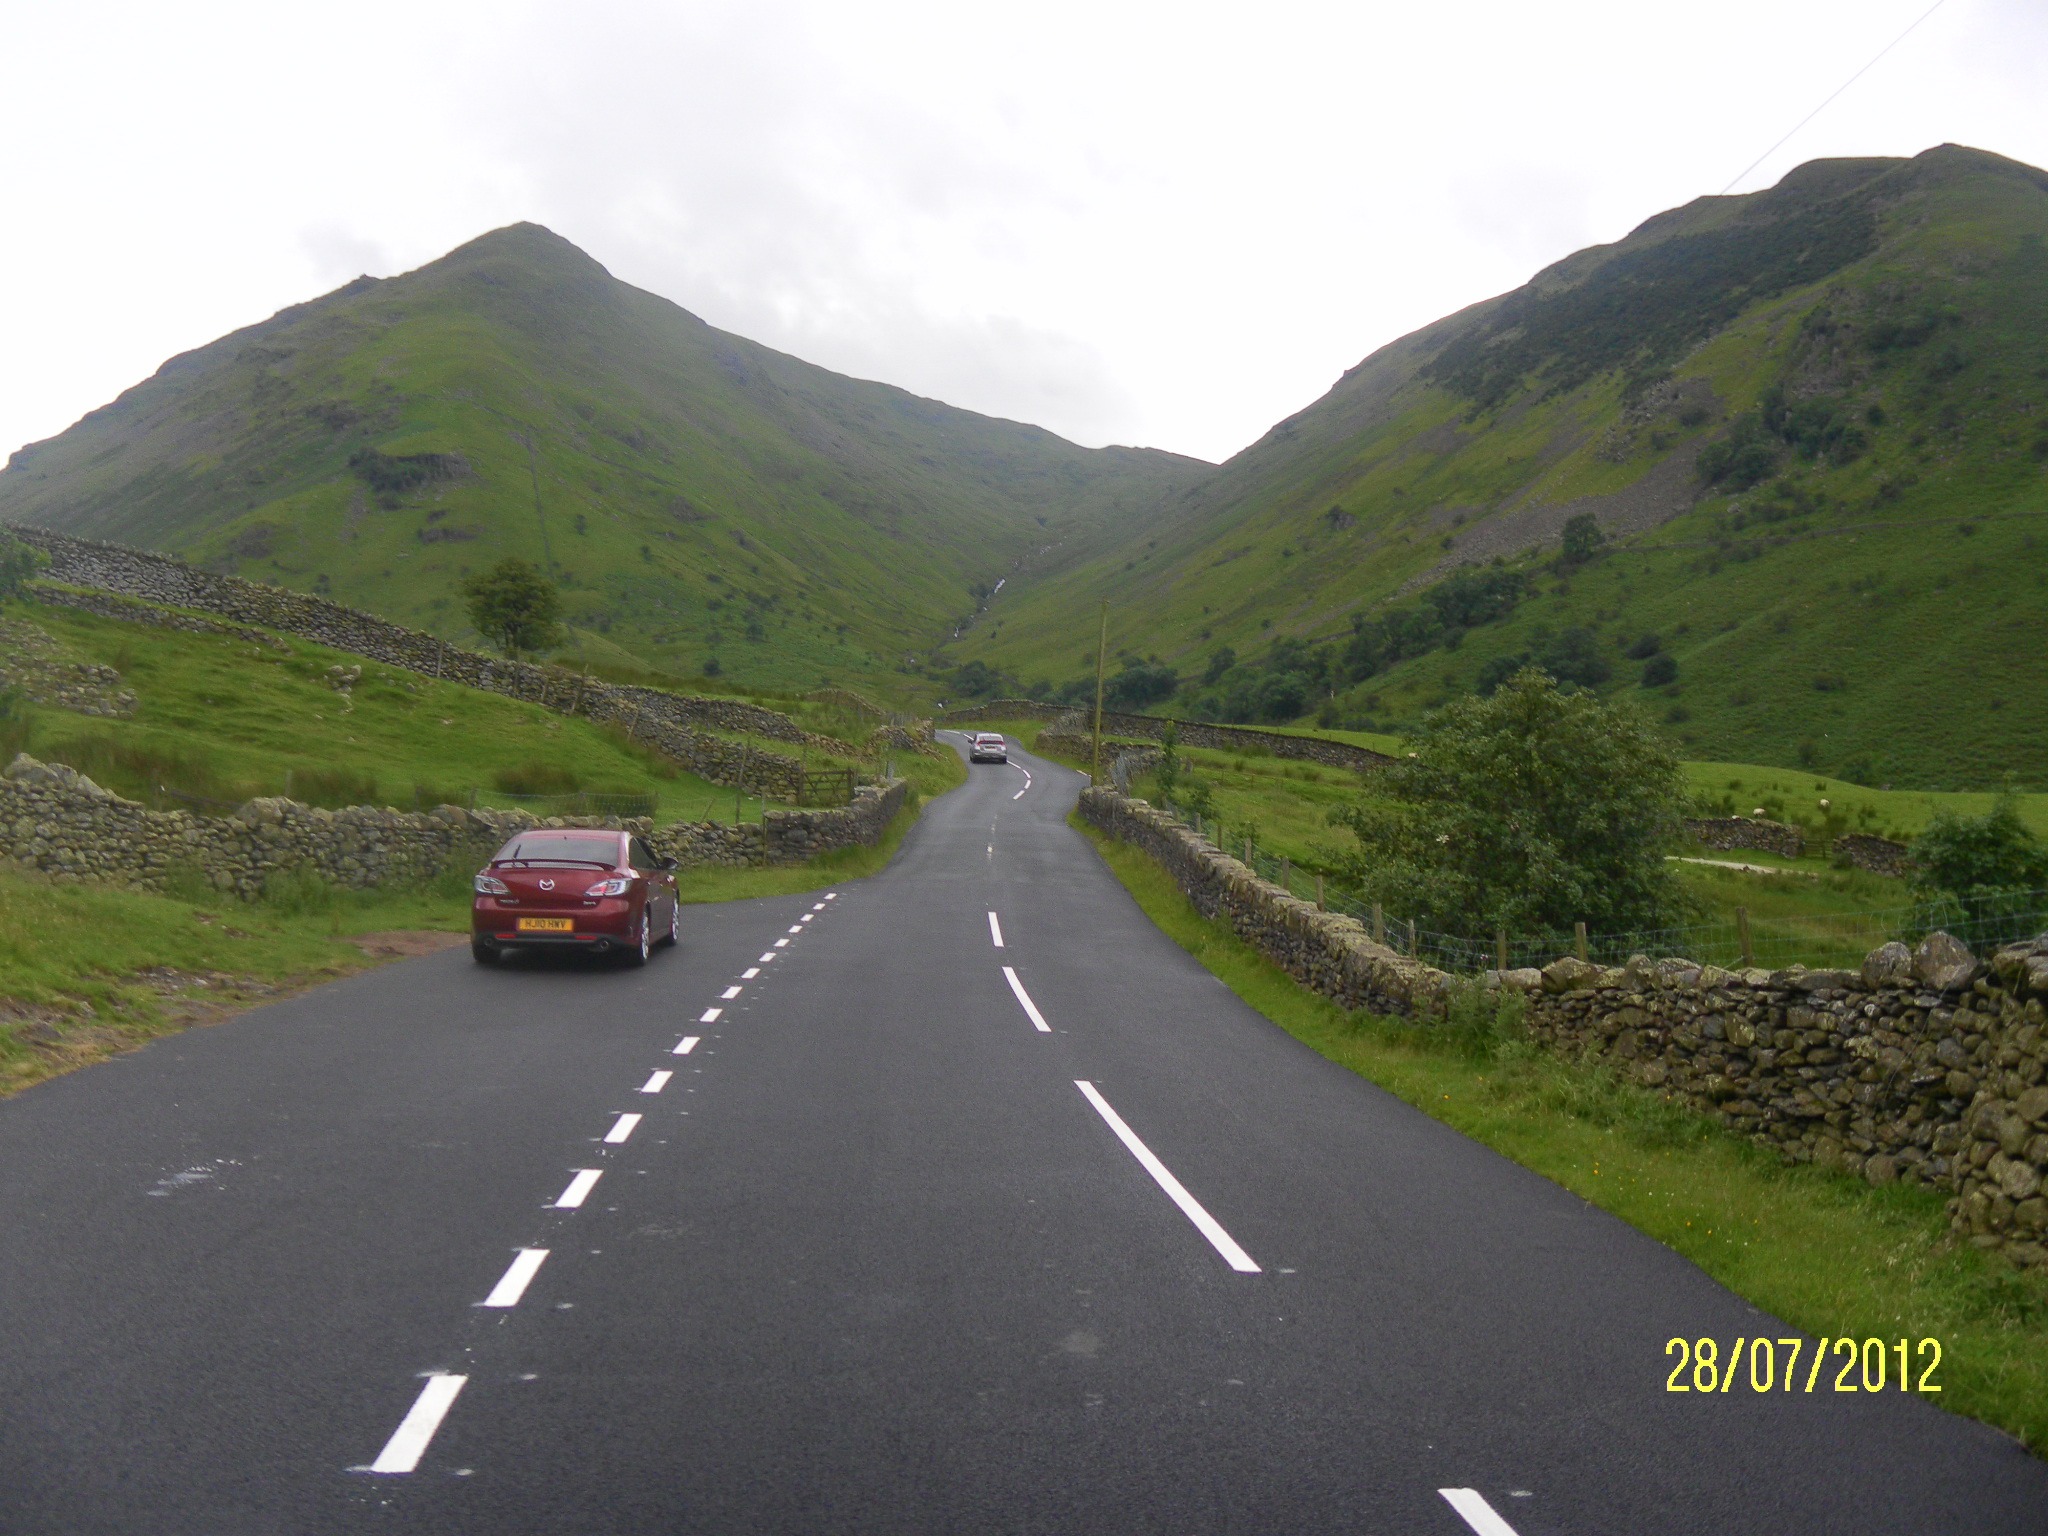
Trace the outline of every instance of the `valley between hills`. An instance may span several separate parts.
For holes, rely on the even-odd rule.
[[[508,553],[541,565],[564,591],[568,665],[695,688],[795,692],[844,683],[919,709],[998,696],[1092,697],[1096,616],[1109,605],[1113,703],[1194,717],[1396,734],[1426,711],[1533,662],[1574,685],[1637,700],[1685,758],[1771,764],[1897,789],[1982,789],[2038,777],[2048,738],[2048,174],[1992,154],[1946,145],[1913,158],[1811,162],[1763,193],[1699,199],[1373,353],[1317,400],[1219,467],[1147,448],[1096,448],[821,369],[713,328],[533,224],[495,231],[410,274],[358,281],[189,353],[0,471],[0,519],[155,549],[245,577],[318,593],[473,645],[458,582]]]

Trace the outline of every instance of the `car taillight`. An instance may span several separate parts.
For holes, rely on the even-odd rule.
[[[509,888],[504,882],[489,874],[479,873],[473,879],[473,889],[480,894],[504,895],[509,893]]]
[[[600,897],[624,895],[630,888],[632,880],[628,877],[613,877],[601,881],[593,885],[584,893],[586,897]]]

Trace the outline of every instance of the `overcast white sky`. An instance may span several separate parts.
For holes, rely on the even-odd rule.
[[[388,276],[519,218],[546,223],[626,278],[730,329],[829,367],[1051,428],[1086,444],[1135,441],[1220,460],[1311,399],[1374,347],[1696,195],[1715,192],[1928,7],[1932,0],[1721,0],[1708,7],[1607,0],[1393,4],[1012,3],[582,3],[123,4],[0,0],[7,80],[0,106],[0,450],[53,434],[183,350],[366,272]],[[1955,140],[2048,166],[2048,2],[1949,0],[1929,21],[1737,189],[1767,185],[1795,163],[1821,155],[1900,154]]]

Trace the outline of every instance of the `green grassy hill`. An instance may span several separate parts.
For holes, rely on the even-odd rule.
[[[1815,161],[1762,194],[1699,200],[1373,354],[1316,403],[1191,487],[1134,539],[1071,570],[1021,574],[947,657],[988,665],[1037,694],[1081,679],[1099,601],[1112,603],[1112,643],[1127,661],[1156,656],[1181,680],[1172,708],[1195,714],[1389,729],[1529,658],[1605,692],[1639,696],[1688,757],[1793,765],[1871,784],[1954,789],[2042,779],[2048,748],[2048,174],[1991,155],[1948,145],[1909,160]],[[1583,560],[1563,557],[1561,530],[1590,513],[1606,543]]]
[[[1084,450],[1036,427],[996,420],[825,371],[710,327],[673,304],[619,282],[582,252],[543,228],[521,224],[485,236],[422,269],[384,282],[366,278],[183,356],[56,438],[20,450],[0,475],[0,519],[150,547],[266,581],[312,590],[459,639],[471,639],[456,585],[466,571],[514,553],[547,566],[566,590],[576,649],[587,661],[797,688],[887,674],[947,635],[1022,558],[1051,549],[1063,561],[1135,532],[1148,512],[1211,466],[1147,449]]]

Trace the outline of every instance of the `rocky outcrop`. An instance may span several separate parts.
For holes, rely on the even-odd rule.
[[[1611,968],[1565,956],[1543,968],[1487,973],[1481,984],[1521,994],[1530,1035],[1568,1057],[1606,1062],[1623,1078],[1703,1112],[1790,1160],[1840,1169],[1879,1184],[1905,1180],[1953,1190],[1952,1215],[1957,1231],[2027,1267],[2048,1267],[2048,960],[2048,935],[2000,950],[1986,963],[1944,932],[1911,946],[1891,942],[1871,952],[1859,970],[1726,970],[1680,958],[1637,957]],[[1161,811],[1103,788],[1083,790],[1080,813],[1095,826],[1150,853],[1205,915],[1219,918],[1300,982],[1346,1008],[1421,1018],[1438,1017],[1455,979],[1373,942],[1357,921],[1319,911],[1252,872]]]

